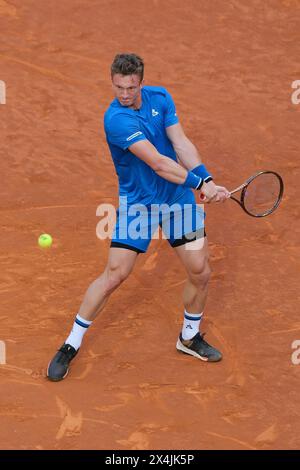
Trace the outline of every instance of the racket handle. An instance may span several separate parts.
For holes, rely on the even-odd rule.
[[[205,197],[204,193],[200,193],[200,198],[203,202],[206,198],[206,195]]]

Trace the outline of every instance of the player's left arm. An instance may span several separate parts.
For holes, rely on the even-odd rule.
[[[202,162],[201,158],[197,149],[193,143],[189,139],[185,134],[183,129],[180,123],[177,123],[166,128],[166,132],[180,161],[187,170],[191,170],[201,164]]]
[[[195,146],[185,134],[183,129],[179,122],[175,124],[167,127],[166,128],[166,133],[172,144],[177,156],[179,160],[186,169],[190,171],[198,167],[202,164],[202,160],[200,154]],[[226,200],[230,195],[229,191],[224,187],[220,186],[216,186],[221,201]],[[214,183],[212,180],[207,184],[214,185]]]

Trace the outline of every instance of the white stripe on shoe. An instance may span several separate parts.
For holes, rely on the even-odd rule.
[[[203,357],[196,352],[188,348],[183,345],[179,338],[178,338],[176,346],[176,349],[185,353],[193,356],[197,358],[202,360],[203,361],[208,361],[208,359],[207,357]]]

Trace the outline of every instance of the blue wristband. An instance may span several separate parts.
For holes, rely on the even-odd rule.
[[[201,177],[204,181],[206,183],[213,180],[213,179],[210,173],[209,173],[203,163],[192,170],[192,172],[196,175]]]
[[[202,178],[194,174],[193,172],[189,171],[188,171],[186,179],[182,186],[186,187],[191,188],[199,190],[202,186],[204,181],[203,180]]]

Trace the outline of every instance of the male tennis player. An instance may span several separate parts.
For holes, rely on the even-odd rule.
[[[215,185],[211,176],[203,164],[195,147],[186,136],[179,122],[171,95],[162,87],[143,86],[144,64],[142,59],[135,54],[120,54],[115,57],[111,67],[112,85],[115,97],[105,114],[104,123],[107,141],[119,180],[120,205],[117,214],[117,220],[110,248],[107,265],[103,273],[88,288],[72,328],[71,332],[48,366],[47,375],[51,381],[61,381],[68,373],[70,362],[76,355],[81,345],[83,337],[95,318],[103,309],[110,295],[128,276],[132,270],[139,253],[146,253],[153,234],[159,223],[166,233],[168,241],[175,250],[187,273],[187,278],[183,295],[184,314],[182,330],[179,335],[176,346],[178,350],[206,361],[215,362],[221,360],[221,353],[205,341],[199,329],[206,300],[210,273],[207,242],[204,227],[204,213],[201,207],[197,204],[192,190],[201,191],[207,203],[223,201],[230,196],[226,188]],[[130,225],[136,216],[133,207],[139,207],[140,237]],[[181,164],[177,163],[177,156]]]

